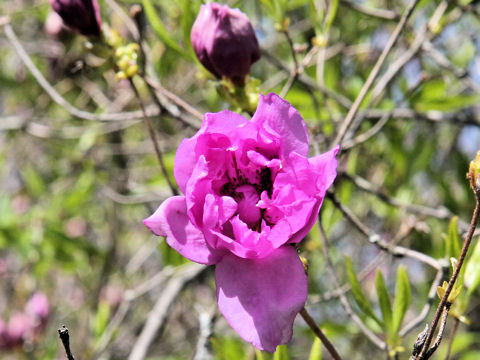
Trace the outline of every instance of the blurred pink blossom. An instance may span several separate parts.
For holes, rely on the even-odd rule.
[[[219,78],[223,76],[236,79],[242,82],[245,76],[249,74],[251,65],[260,58],[260,48],[253,28],[248,18],[244,13],[237,9],[232,9],[225,5],[221,5],[217,3],[208,3],[201,6],[201,9],[191,31],[191,40],[195,53],[202,64],[212,73]]]
[[[49,302],[47,297],[44,293],[40,292],[36,292],[29,300],[26,305],[25,310],[26,313],[31,316],[39,319],[42,324],[46,322],[50,314],[50,307]]]
[[[23,341],[31,331],[32,324],[31,317],[24,313],[20,312],[14,312],[10,317],[7,327],[6,339],[7,347],[10,348],[14,347],[19,346],[23,343]]]
[[[175,196],[165,200],[153,215],[143,221],[155,235],[166,236],[169,245],[190,260],[207,265],[216,264],[216,283],[219,308],[230,324],[243,338],[258,348],[273,352],[278,345],[289,342],[292,336],[293,322],[297,314],[304,306],[307,296],[307,277],[293,244],[302,241],[315,222],[326,192],[336,177],[338,147],[313,158],[307,158],[309,140],[305,123],[299,113],[286,101],[274,94],[260,95],[258,108],[251,121],[231,111],[205,114],[202,127],[192,138],[183,140],[177,151],[174,167],[174,175],[184,196]]]

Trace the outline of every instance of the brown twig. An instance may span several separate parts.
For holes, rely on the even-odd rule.
[[[70,348],[69,333],[68,329],[64,324],[62,327],[58,329],[59,336],[61,340],[65,350],[67,357],[68,360],[75,360]]]
[[[455,317],[453,326],[451,330],[450,337],[448,344],[445,360],[449,360],[450,358],[452,347],[453,342],[454,338],[459,326],[460,322],[457,318],[456,319]]]
[[[171,181],[163,160],[162,152],[158,143],[158,140],[149,117],[146,112],[143,102],[137,89],[132,79],[129,79],[131,87],[134,92],[140,107],[143,113],[144,119],[147,126],[148,132],[154,146],[155,152],[163,175],[168,184],[171,191],[174,196],[179,194],[177,189]]]
[[[444,294],[437,308],[436,312],[432,321],[430,329],[422,349],[418,357],[419,360],[423,360],[428,359],[431,355],[429,347],[434,335],[436,328],[444,310],[447,305],[448,298],[454,286],[464,262],[476,228],[480,214],[480,188],[476,185],[477,179],[471,180],[476,200],[476,203],[469,229],[466,236],[459,258]]]
[[[280,97],[285,97],[295,82],[298,77],[300,73],[300,68],[298,60],[296,54],[293,41],[288,30],[289,29],[284,29],[282,32],[285,36],[289,45],[290,50],[292,55],[292,58],[294,62],[294,68],[291,70],[290,75],[286,83],[280,93]]]
[[[336,360],[340,360],[342,359],[331,342],[328,339],[322,331],[318,326],[314,320],[310,315],[304,307],[300,312],[300,314],[305,321],[309,326],[315,334],[321,341],[332,357],[332,358]]]

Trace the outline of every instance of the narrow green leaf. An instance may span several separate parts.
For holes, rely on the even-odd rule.
[[[168,47],[177,52],[182,56],[190,60],[190,54],[178,45],[178,43],[171,37],[169,31],[165,27],[162,21],[158,15],[156,10],[151,1],[152,0],[142,0],[142,2],[145,12],[147,18],[153,29],[155,33],[164,44]]]
[[[399,266],[397,274],[397,279],[395,296],[395,300],[393,312],[393,333],[397,333],[402,323],[405,314],[410,304],[411,298],[411,293],[410,284],[407,272],[404,266]]]
[[[264,358],[263,354],[261,350],[255,349],[256,356],[256,360],[264,360]]]
[[[461,248],[461,241],[457,225],[458,217],[454,216],[451,220],[449,225],[448,234],[445,240],[445,255],[449,258],[451,257],[458,258]]]
[[[108,323],[108,321],[110,317],[110,307],[108,303],[104,301],[103,301],[99,303],[96,315],[95,316],[93,323],[93,329],[92,329],[95,337],[98,338],[101,336],[105,329]]]
[[[322,344],[319,338],[317,337],[315,337],[314,342],[313,342],[309,357],[309,360],[322,360]]]
[[[338,8],[339,2],[338,0],[332,0],[329,6],[328,11],[325,22],[325,26],[324,30],[327,34],[336,16]]]
[[[375,314],[368,300],[364,294],[360,284],[355,274],[351,261],[347,256],[346,259],[347,273],[351,287],[353,296],[357,304],[360,308],[365,314],[373,319],[381,326],[383,326],[382,322]]]
[[[386,332],[390,335],[394,335],[392,332],[393,328],[392,317],[392,308],[390,298],[385,284],[384,279],[380,270],[377,270],[376,279],[376,288],[383,319],[385,327]]]
[[[46,191],[46,187],[43,179],[37,171],[32,167],[32,166],[28,165],[24,167],[22,173],[21,171],[22,178],[26,186],[28,192],[32,195],[36,197],[40,196]]]
[[[471,295],[480,284],[480,242],[477,238],[477,242],[471,256],[468,260],[465,267],[464,280],[464,284],[468,289],[468,293]]]
[[[273,360],[290,360],[290,354],[289,354],[287,345],[281,345],[277,347],[276,351],[273,356]]]

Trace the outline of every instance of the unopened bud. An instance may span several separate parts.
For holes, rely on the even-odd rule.
[[[79,33],[86,36],[95,36],[100,37],[102,24],[99,5],[97,0],[50,0],[50,3],[53,9],[62,19],[65,25]]]
[[[221,5],[217,3],[208,3],[201,6],[200,12],[194,23],[191,33],[191,41],[195,52],[199,60],[205,67],[208,70],[218,78],[225,77],[232,79],[238,79],[242,84],[244,79],[250,72],[250,66],[260,58],[260,48],[253,28],[248,18],[244,13],[237,9],[232,9],[225,5]]]

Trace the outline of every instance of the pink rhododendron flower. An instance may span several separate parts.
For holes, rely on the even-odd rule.
[[[292,336],[293,321],[305,304],[307,296],[307,277],[293,244],[301,241],[314,224],[326,192],[336,177],[338,147],[324,154],[308,159],[308,135],[305,123],[295,108],[275,94],[260,95],[258,108],[250,122],[238,114],[228,111],[206,114],[201,129],[191,138],[183,140],[178,149],[175,160],[174,174],[180,189],[186,195],[172,197],[163,202],[153,215],[143,222],[156,235],[165,236],[168,244],[188,259],[199,263],[216,266],[216,283],[219,308],[232,327],[246,340],[258,348],[273,352],[278,345],[289,342]]]

